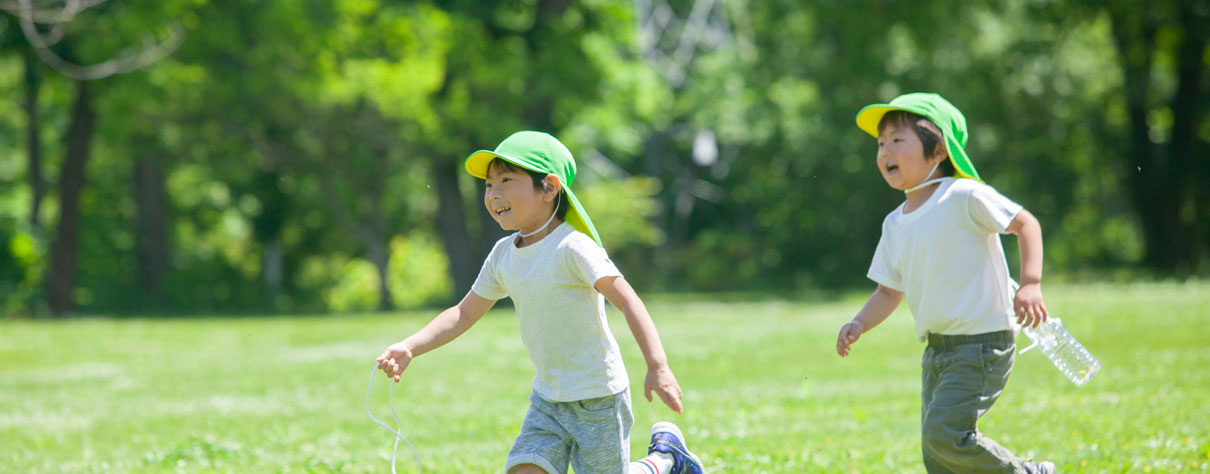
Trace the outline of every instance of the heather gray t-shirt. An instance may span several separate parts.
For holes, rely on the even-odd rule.
[[[516,308],[523,342],[536,369],[532,387],[539,395],[550,401],[563,402],[602,397],[620,392],[628,387],[628,379],[617,344],[607,323],[603,296],[594,289],[594,284],[603,277],[622,276],[605,251],[586,235],[563,223],[538,242],[523,248],[516,248],[517,233],[498,241],[485,261],[471,291],[482,297],[493,300],[511,297]]]

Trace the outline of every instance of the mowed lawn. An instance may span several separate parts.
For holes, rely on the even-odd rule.
[[[388,472],[392,435],[368,420],[363,403],[373,358],[388,344],[423,326],[435,311],[388,315],[144,320],[0,321],[0,472]],[[843,360],[834,353],[835,333],[860,307],[866,294],[854,293],[836,299],[766,300],[680,296],[650,297],[649,305],[686,396],[684,416],[642,399],[643,360],[619,313],[610,314],[630,372],[636,419],[631,445],[636,457],[644,452],[651,423],[671,419],[684,429],[690,445],[715,473],[924,472],[919,460],[919,361],[923,346],[913,339],[911,315],[904,308],[858,342],[851,357]],[[981,422],[981,430],[1020,455],[1055,461],[1062,472],[1147,472],[1208,471],[1210,453],[1210,283],[1187,283],[1051,285],[1045,288],[1048,305],[1103,363],[1103,370],[1086,387],[1076,388],[1039,353],[1022,354],[1004,396]],[[532,372],[511,307],[491,312],[460,339],[415,361],[394,395],[404,432],[416,444],[427,473],[498,472],[526,410]],[[385,378],[378,376],[371,405],[378,417],[390,420]],[[398,472],[416,472],[410,451],[401,446]]]

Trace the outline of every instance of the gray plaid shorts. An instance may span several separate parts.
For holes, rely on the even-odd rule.
[[[567,474],[569,462],[577,474],[618,474],[626,472],[629,462],[629,433],[634,420],[631,408],[630,391],[626,389],[616,394],[598,398],[567,402],[553,402],[544,399],[535,392],[529,397],[531,403],[524,420],[520,432],[509,453],[505,468],[506,472],[521,464],[534,464],[552,474]]]

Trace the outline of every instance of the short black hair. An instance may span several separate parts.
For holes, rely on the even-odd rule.
[[[519,173],[525,173],[530,176],[535,189],[540,190],[545,189],[545,178],[550,174],[530,170],[503,159],[499,158],[495,158],[489,163],[488,170],[493,170],[493,169]],[[559,193],[556,197],[556,215],[560,220],[564,220],[569,206],[566,202],[563,189],[559,189]],[[560,184],[566,187],[566,182]]]
[[[939,151],[945,151],[944,148],[943,137],[934,130],[919,124],[919,120],[929,120],[927,117],[903,110],[892,110],[883,115],[878,125],[878,129],[880,133],[888,126],[893,126],[901,128],[909,124],[921,142],[924,154],[927,159]],[[946,158],[938,168],[944,176],[955,176],[956,170],[951,160]]]

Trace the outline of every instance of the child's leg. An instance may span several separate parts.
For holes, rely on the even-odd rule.
[[[930,348],[925,351],[922,364],[922,371],[921,422],[923,427],[924,420],[927,416],[929,412],[929,407],[933,400],[935,391],[937,387],[939,379],[939,374],[934,370],[936,366],[930,362],[935,358],[933,349]],[[928,449],[923,449],[923,442],[922,445],[922,452],[923,462],[927,472],[931,474],[957,474],[947,469],[931,456]]]
[[[627,474],[672,474],[675,461],[672,456],[662,452],[655,452],[630,464],[630,470],[627,470]]]
[[[577,474],[614,474],[621,472],[632,474],[702,474],[700,462],[683,444],[683,435],[675,425],[665,422],[655,424],[652,428],[652,444],[647,456],[635,462],[629,462],[629,432],[633,422],[629,389],[617,394],[600,398],[553,404],[552,415],[568,434],[570,464]]]
[[[951,473],[1000,472],[1027,473],[1022,462],[1009,451],[992,440],[983,436],[976,428],[977,420],[994,404],[1004,387],[1013,364],[1015,346],[1011,331],[969,336],[931,336],[923,361],[923,389],[922,438],[925,466],[929,473]]]
[[[535,468],[548,474],[567,474],[571,448],[567,434],[558,419],[561,403],[545,400],[536,393],[532,393],[529,399],[531,404],[527,412],[519,434],[510,451],[506,462],[505,471],[510,474],[526,474],[534,472]]]
[[[675,461],[672,456],[664,453],[653,453],[644,458],[630,463],[628,474],[672,474]]]
[[[534,464],[528,464],[528,463],[511,467],[507,472],[509,474],[548,474],[548,471]]]
[[[629,474],[703,474],[703,468],[700,459],[690,451],[684,441],[684,435],[675,424],[668,422],[659,422],[652,426],[651,433],[651,442],[648,449],[648,456],[631,464]]]
[[[625,390],[616,394],[598,398],[559,404],[567,410],[561,414],[560,419],[571,438],[570,463],[576,474],[615,474],[621,472],[627,472],[629,463],[629,435],[633,420],[629,390]]]

